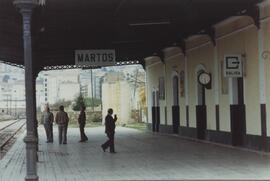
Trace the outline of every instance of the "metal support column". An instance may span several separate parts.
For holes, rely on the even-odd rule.
[[[25,82],[26,104],[26,125],[27,133],[25,138],[23,139],[26,144],[26,172],[25,181],[38,181],[37,170],[37,162],[36,164],[37,156],[36,158],[37,152],[36,148],[37,144],[37,138],[35,135],[35,120],[36,118],[34,113],[35,109],[34,100],[34,87],[33,82],[34,76],[32,58],[32,53],[31,30],[31,21],[32,11],[36,4],[34,0],[15,0],[14,3],[19,9],[22,15],[23,23],[24,56],[25,74]]]
[[[34,94],[33,98],[34,112],[35,119],[34,120],[35,123],[34,132],[37,139],[37,148],[36,146],[37,152],[39,148],[38,147],[38,124],[37,113],[36,106],[37,108],[36,101],[36,81],[37,75],[35,75],[33,81],[33,90]],[[37,162],[38,160],[38,154],[37,156]]]
[[[91,98],[92,102],[92,110],[94,113],[94,105],[95,107],[94,102],[94,89],[93,85],[94,87],[93,78],[93,71],[91,68],[91,94],[92,100]]]

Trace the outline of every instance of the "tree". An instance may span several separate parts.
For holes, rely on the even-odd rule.
[[[67,101],[63,99],[59,100],[55,103],[50,106],[51,110],[58,110],[61,105],[63,105],[65,107],[69,107],[71,105],[71,101]]]
[[[82,95],[81,94],[76,98],[75,103],[73,106],[73,110],[75,111],[79,111],[82,106],[85,106],[85,101]]]
[[[101,104],[101,100],[96,98],[93,98],[93,99],[89,97],[86,97],[85,99],[85,103],[86,107],[91,107],[92,106],[96,107],[100,105]]]
[[[139,102],[141,106],[141,107],[145,108],[146,106],[146,98],[145,91],[145,87],[140,87],[139,92]]]

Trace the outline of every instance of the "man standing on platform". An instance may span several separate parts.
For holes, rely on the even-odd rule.
[[[59,110],[56,115],[55,120],[55,121],[58,125],[59,137],[59,144],[67,144],[67,130],[69,119],[68,114],[64,111],[64,107],[62,104],[59,108]]]
[[[108,113],[106,117],[105,118],[105,132],[107,135],[107,136],[109,139],[103,144],[101,146],[104,152],[105,152],[108,147],[110,147],[110,153],[117,153],[115,152],[114,143],[115,127],[115,122],[117,121],[117,117],[115,114],[113,119],[112,115],[113,113],[113,109],[109,108],[111,109],[108,109]]]
[[[44,126],[47,138],[47,143],[52,143],[53,141],[53,124],[54,118],[53,113],[50,112],[50,109],[48,105],[46,106],[41,118],[41,123],[45,125]]]
[[[82,107],[81,105],[81,110],[79,115],[78,120],[80,131],[81,140],[78,142],[84,142],[88,140],[88,138],[85,134],[84,128],[86,123],[86,118],[85,111],[86,107],[83,105]]]

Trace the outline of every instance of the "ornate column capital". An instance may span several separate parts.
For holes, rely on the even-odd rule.
[[[37,0],[14,0],[13,3],[19,10],[22,15],[23,21],[23,26],[24,36],[30,36],[30,28],[32,12],[34,8],[37,4]]]
[[[30,14],[32,13],[32,9],[36,6],[37,6],[38,3],[37,0],[14,0],[13,3],[16,7],[20,9],[20,11],[22,14],[25,13],[30,13]]]

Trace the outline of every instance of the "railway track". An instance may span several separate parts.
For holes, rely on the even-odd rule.
[[[6,125],[2,127],[0,127],[0,151],[2,151],[7,144],[8,146],[8,144],[14,137],[24,126],[26,122],[25,119],[20,119],[22,120],[15,120]]]

